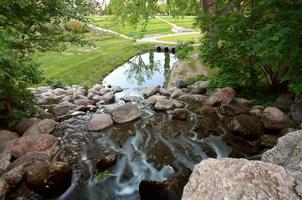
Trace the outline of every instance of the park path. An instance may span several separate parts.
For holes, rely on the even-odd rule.
[[[126,35],[118,33],[119,32],[111,31],[113,30],[103,28],[98,26],[90,25],[89,26],[94,30],[92,31],[101,32],[110,33],[112,34],[128,40],[135,40],[135,39]]]
[[[179,44],[176,42],[172,42],[159,40],[162,38],[176,36],[185,35],[198,34],[201,32],[185,32],[183,33],[179,33],[169,34],[153,36],[147,36],[141,39],[137,40],[137,42],[142,43],[146,42],[150,42],[159,43],[157,42],[168,44]]]
[[[154,17],[161,21],[162,21],[172,26],[172,31],[176,33],[172,34],[163,34],[159,35],[147,36],[143,38],[139,39],[136,39],[132,37],[126,36],[128,35],[121,34],[117,32],[97,26],[92,25],[88,25],[95,31],[98,32],[102,32],[109,33],[115,35],[124,39],[131,40],[135,41],[139,43],[152,43],[171,44],[176,45],[179,43],[177,42],[165,41],[159,40],[162,38],[174,36],[185,35],[195,34],[199,34],[200,32],[193,31],[192,29],[188,29],[181,27],[177,26],[177,25],[159,17],[160,16],[156,16]]]

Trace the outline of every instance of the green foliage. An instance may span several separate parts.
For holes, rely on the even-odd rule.
[[[210,16],[205,14],[200,17],[200,22],[206,34],[201,45],[201,50],[202,56],[207,65],[212,68],[218,68],[219,74],[211,77],[211,84],[219,87],[228,86],[244,88],[267,85],[275,91],[279,91],[288,87],[292,90],[297,93],[302,91],[301,82],[301,70],[302,62],[301,58],[302,52],[302,25],[301,21],[302,15],[302,1],[264,0],[256,1],[250,0],[231,8],[228,12],[223,14],[226,4],[221,1],[217,1],[217,11],[216,16]]]
[[[189,57],[190,54],[194,49],[192,45],[195,43],[191,41],[188,42],[186,42],[178,44],[176,48],[177,50],[176,49],[176,54],[177,58],[181,59],[185,59]]]
[[[96,177],[97,179],[101,181],[102,180],[108,176],[109,175],[108,171],[102,171],[104,172],[100,172]]]
[[[80,37],[67,35],[59,36],[57,31],[50,30],[46,27],[51,23],[58,24],[62,21],[72,18],[83,19],[79,13],[85,10],[87,2],[83,0],[74,1],[72,0],[43,0],[39,1],[33,0],[25,0],[13,1],[5,0],[0,2],[0,91],[0,114],[4,116],[4,120],[12,121],[14,117],[22,116],[21,111],[25,116],[33,113],[28,111],[33,103],[33,98],[27,88],[32,85],[40,82],[43,77],[37,63],[32,60],[33,53],[37,51],[45,51],[51,49],[56,50],[67,42],[71,41],[76,42],[80,41]]]
[[[57,88],[63,88],[68,84],[64,83],[63,79],[53,79],[51,80],[47,80],[46,83],[50,86],[52,86],[50,87],[54,89]]]
[[[83,22],[78,20],[72,19],[68,21],[65,25],[66,30],[67,30],[74,33],[84,33],[88,31],[88,29],[87,25]]]

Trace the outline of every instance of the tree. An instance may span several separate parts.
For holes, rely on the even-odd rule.
[[[187,8],[192,7],[198,11],[198,18],[197,23],[200,27],[204,35],[201,45],[201,56],[208,67],[215,68],[218,73],[214,77],[210,77],[211,84],[216,87],[231,86],[238,88],[243,88],[267,85],[276,92],[289,89],[297,93],[302,93],[302,59],[300,59],[302,54],[302,0],[234,0],[230,1],[222,0],[206,0],[194,1],[168,0],[167,4],[174,15],[182,15]],[[151,10],[145,11],[146,8],[152,9],[154,7],[149,7],[149,1],[143,0],[121,0],[119,4],[119,14],[131,8],[132,12],[127,12],[129,15],[123,15],[123,19],[138,19],[143,16],[144,20],[154,14]],[[140,22],[135,20],[131,22]]]
[[[20,109],[29,113],[30,110],[28,106],[33,102],[33,98],[27,88],[32,85],[40,82],[43,77],[37,63],[33,62],[32,56],[37,50],[42,51],[53,49],[58,49],[68,42],[81,42],[80,36],[67,34],[61,35],[54,32],[45,31],[45,27],[48,23],[57,24],[63,21],[71,18],[75,18],[81,20],[85,20],[79,13],[84,13],[91,9],[89,2],[82,0],[20,0],[16,1],[6,0],[0,1],[0,90],[0,114],[4,115],[5,120],[16,113],[16,109]]]

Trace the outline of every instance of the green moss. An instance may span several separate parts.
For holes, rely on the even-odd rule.
[[[97,179],[101,181],[102,180],[106,177],[107,177],[109,173],[107,172],[109,171],[103,171],[105,172],[100,172],[96,177]]]

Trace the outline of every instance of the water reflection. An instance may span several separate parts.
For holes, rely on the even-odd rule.
[[[131,59],[126,63],[115,70],[106,77],[104,78],[103,83],[105,85],[120,86],[124,88],[139,88],[157,86],[157,85],[164,86],[165,83],[169,75],[169,73],[173,65],[177,60],[175,55],[167,53],[151,52],[139,55]]]

